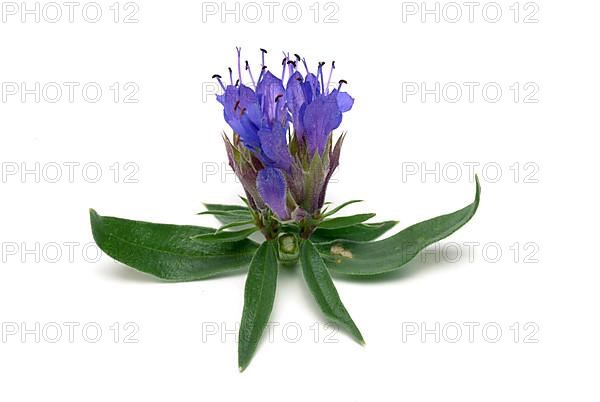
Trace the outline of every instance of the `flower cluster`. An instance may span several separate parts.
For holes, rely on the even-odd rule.
[[[335,61],[331,65],[326,82],[324,78],[324,62],[319,62],[315,72],[311,72],[305,60],[298,55],[284,55],[280,77],[273,74],[265,64],[266,50],[262,49],[262,60],[260,72],[256,80],[247,61],[244,66],[248,80],[242,78],[241,48],[237,48],[237,78],[234,83],[233,69],[229,68],[229,85],[224,85],[221,75],[214,75],[224,92],[216,98],[223,107],[225,121],[234,130],[233,141],[224,136],[230,165],[240,179],[246,193],[249,205],[261,219],[263,232],[268,238],[273,235],[271,229],[273,217],[276,224],[291,221],[299,223],[302,228],[303,237],[309,237],[316,225],[324,200],[328,182],[338,165],[343,138],[343,134],[333,145],[332,132],[341,125],[342,114],[352,108],[354,100],[349,94],[340,90],[347,81],[341,80],[332,87],[331,79],[335,68]]]

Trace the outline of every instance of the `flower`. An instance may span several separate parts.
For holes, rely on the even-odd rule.
[[[224,119],[234,132],[233,141],[224,137],[230,164],[244,187],[250,205],[261,217],[272,213],[280,221],[308,222],[317,217],[323,205],[327,186],[333,172],[338,167],[343,134],[333,146],[332,133],[342,123],[342,114],[352,108],[354,100],[348,93],[341,91],[345,80],[340,80],[335,87],[331,88],[331,79],[336,65],[333,61],[326,83],[323,74],[324,63],[320,61],[315,73],[311,73],[305,60],[298,55],[292,60],[287,53],[283,56],[281,78],[272,73],[265,64],[266,50],[261,49],[262,57],[260,73],[255,81],[248,61],[244,63],[249,82],[242,77],[241,48],[237,48],[237,81],[233,80],[233,70],[229,67],[229,84],[225,85],[220,75],[214,75],[224,92],[216,97],[223,108]],[[304,69],[304,74],[299,70],[300,61]],[[306,231],[311,233],[313,229],[309,224]]]
[[[335,61],[332,64],[327,85],[324,85],[323,74],[323,62],[319,63],[317,75],[311,74],[305,62],[303,63],[307,72],[305,78],[299,71],[295,71],[288,80],[286,90],[286,96],[289,108],[292,112],[295,132],[299,139],[304,139],[308,147],[309,155],[318,150],[319,154],[323,154],[329,134],[341,124],[343,112],[350,110],[354,101],[346,92],[341,92],[341,87],[346,81],[341,79],[337,89],[329,92],[332,74],[335,67]]]

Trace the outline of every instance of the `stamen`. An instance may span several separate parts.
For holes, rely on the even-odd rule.
[[[237,100],[234,106],[234,109],[232,110],[236,111],[239,106],[240,102],[240,100]]]
[[[293,63],[292,61],[292,65],[290,65],[289,60],[290,60],[289,56],[289,52],[286,57],[287,57],[288,61],[288,67],[290,76],[292,75],[294,71]]]
[[[324,93],[324,82],[322,68],[325,63],[326,62],[319,62],[318,67],[318,81],[320,81],[321,87],[321,93]]]
[[[305,58],[303,58],[302,61],[306,71],[307,76],[310,73],[308,67],[307,63],[306,62]]]
[[[254,80],[249,64],[247,60],[245,62],[245,68],[249,73],[250,77],[254,87],[256,88],[256,82]]]
[[[297,61],[301,61],[301,57],[297,54],[294,54],[295,58],[296,56]]]
[[[333,72],[333,71],[335,68],[335,61],[333,61],[332,64],[330,71],[330,73],[328,78],[327,87],[326,85],[327,95],[329,92],[330,84]]]
[[[261,69],[261,71],[259,75],[259,77],[257,81],[257,85],[260,84],[260,83],[265,71],[267,70],[267,66],[265,65],[263,65]]]
[[[264,62],[265,58],[265,54],[269,53],[267,52],[268,51],[262,48],[260,48],[262,60],[261,63],[261,65],[264,69],[265,64]],[[259,80],[260,82],[260,79]]]
[[[275,99],[275,103],[277,103],[279,99],[284,95],[282,94],[278,94],[280,95],[277,95]]]
[[[287,57],[284,57],[283,61],[282,59],[282,67],[283,65],[282,72],[281,80],[283,83],[285,74],[286,66]]]
[[[342,84],[348,84],[348,82],[346,80],[342,79],[339,81],[338,92],[339,92],[342,86]]]
[[[242,83],[241,66],[241,47],[236,47],[236,49],[238,56],[238,76],[239,74],[238,80],[240,84]]]
[[[232,70],[232,68],[230,67],[228,67],[230,78],[230,84],[233,85]]]
[[[212,77],[213,79],[217,79],[223,90],[225,90],[225,87],[221,79],[223,78],[218,74],[214,74]]]

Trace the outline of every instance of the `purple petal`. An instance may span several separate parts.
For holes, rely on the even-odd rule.
[[[307,103],[310,103],[320,95],[320,89],[318,79],[314,74],[310,73],[306,76],[303,86]]]
[[[237,87],[231,85],[226,88],[225,93],[221,96],[222,104],[227,115],[232,117],[241,115],[242,109],[256,125],[260,124],[261,118],[261,114],[258,102],[258,99],[254,91],[250,88],[244,85]]]
[[[253,90],[243,85],[237,87],[229,85],[226,89],[225,93],[217,98],[223,104],[224,110],[224,119],[239,136],[246,147],[259,147],[260,143],[257,133],[261,120],[261,115],[256,95]]]
[[[352,107],[354,102],[354,100],[348,93],[344,92],[339,92],[335,89],[332,93],[336,93],[337,95],[337,101],[339,108],[341,112],[345,112],[349,111]]]
[[[270,160],[265,163],[268,164],[272,164],[279,168],[283,169],[287,171],[292,163],[292,158],[289,151],[286,138],[286,128],[278,124],[275,124],[272,129],[264,128],[258,131],[258,135],[260,139],[262,149],[265,156]]]
[[[243,129],[243,133],[238,133],[243,144],[247,148],[251,150],[259,150],[261,146],[260,143],[260,138],[258,135],[259,128],[252,121],[247,115],[243,115],[239,121],[240,124]]]
[[[302,138],[304,130],[300,112],[303,105],[307,102],[304,89],[303,87],[302,76],[299,72],[295,72],[288,81],[286,91],[286,98],[288,106],[292,114],[294,127],[299,138]]]
[[[342,120],[342,114],[338,106],[335,93],[330,95],[318,98],[306,107],[303,118],[306,140],[310,154],[313,154],[317,149],[320,154],[323,153],[329,133],[339,126]]]
[[[262,108],[263,115],[267,118],[269,122],[273,122],[281,112],[280,108],[286,103],[280,98],[285,98],[285,90],[282,81],[278,78],[274,76],[271,72],[267,71],[257,86],[256,92],[259,98]]]
[[[256,182],[258,192],[265,203],[280,219],[285,220],[289,219],[289,213],[286,207],[286,198],[287,188],[284,175],[281,170],[274,168],[269,167],[259,170]]]

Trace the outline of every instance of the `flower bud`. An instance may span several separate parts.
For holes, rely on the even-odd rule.
[[[295,235],[290,233],[286,233],[279,236],[278,241],[278,247],[279,259],[282,261],[286,261],[288,262],[297,260],[299,256],[299,244],[298,237]]]

